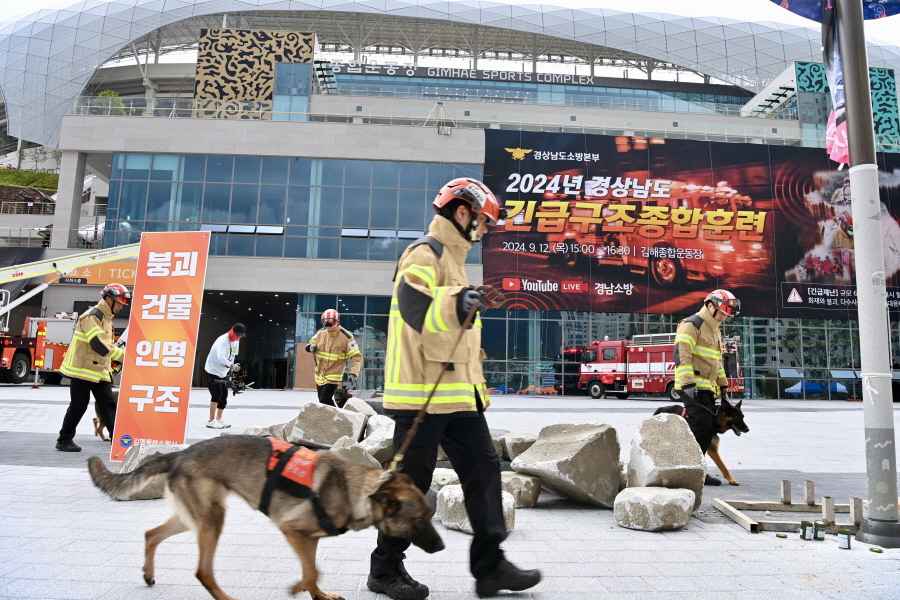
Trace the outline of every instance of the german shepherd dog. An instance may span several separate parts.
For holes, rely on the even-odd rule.
[[[348,391],[344,388],[339,388],[335,390],[333,395],[333,399],[337,407],[338,408],[342,409],[348,400],[352,397]]]
[[[93,420],[95,435],[100,437],[102,441],[111,441],[104,434],[102,429],[106,428],[111,437],[112,432],[104,421],[98,408],[95,400],[95,416]],[[117,389],[112,392],[112,398],[113,406],[116,406],[118,402],[118,397],[119,393]]]
[[[713,436],[707,453],[720,470],[730,485],[739,486],[740,482],[731,475],[721,458],[718,451],[719,445],[719,435],[731,430],[738,436],[750,431],[744,420],[744,415],[741,409],[742,400],[733,406],[726,400],[722,400],[716,414],[716,432]],[[683,416],[684,407],[680,405],[673,405],[658,408],[653,415],[667,413]]]
[[[213,557],[224,522],[227,496],[233,492],[254,508],[259,508],[267,478],[267,468],[272,452],[271,442],[265,436],[229,435],[200,442],[183,451],[161,455],[128,474],[112,474],[98,457],[93,457],[87,462],[93,483],[109,497],[123,499],[142,489],[154,475],[166,475],[167,500],[175,512],[164,524],[145,532],[145,559],[143,577],[148,586],[155,585],[154,555],[157,546],[169,536],[192,530],[197,534],[200,562],[195,576],[216,600],[235,600],[218,586],[213,574]],[[442,550],[445,546],[431,523],[429,504],[407,475],[384,471],[349,461],[330,451],[319,451],[312,488],[336,528],[360,530],[373,525],[386,535],[406,538],[430,554]],[[339,596],[323,592],[319,587],[315,559],[319,538],[328,535],[321,529],[311,499],[294,497],[275,489],[268,510],[269,517],[285,535],[302,563],[302,579],[291,588],[292,595],[307,590],[314,600],[341,600]]]

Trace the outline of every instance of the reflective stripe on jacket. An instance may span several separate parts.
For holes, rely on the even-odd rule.
[[[405,250],[399,261],[390,311],[385,366],[385,388],[383,400],[385,410],[417,410],[423,405],[447,362],[453,363],[444,373],[428,408],[429,413],[436,414],[478,410],[476,391],[485,409],[490,404],[482,368],[481,323],[477,318],[473,327],[465,332],[455,352],[451,351],[460,331],[461,324],[457,315],[457,299],[460,292],[469,286],[463,263],[472,244],[464,239],[449,220],[437,214],[431,223],[428,235],[444,245],[440,255],[427,243]]]
[[[98,304],[81,315],[78,320],[72,340],[67,350],[60,372],[65,376],[95,382],[108,378],[112,361],[121,361],[124,357],[124,350],[114,345],[114,333],[112,325],[113,313],[105,301],[101,300]]]
[[[318,347],[314,355],[316,359],[315,381],[317,386],[328,384],[339,384],[342,380],[347,361],[352,360],[350,374],[358,376],[362,365],[362,356],[353,335],[341,326],[338,330],[320,329],[310,340],[310,344],[315,343]]]
[[[727,386],[727,379],[722,360],[722,339],[719,324],[705,305],[693,317],[681,321],[676,331],[675,346],[675,389],[682,389],[685,385],[696,384],[698,389],[713,390],[713,386]],[[703,320],[699,329],[690,321],[698,316]]]

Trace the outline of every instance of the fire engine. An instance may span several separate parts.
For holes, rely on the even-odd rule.
[[[714,186],[701,186],[673,180],[669,185],[669,197],[662,198],[606,197],[600,198],[587,193],[576,200],[596,202],[603,205],[599,218],[614,217],[617,213],[605,207],[609,205],[627,205],[627,221],[590,222],[596,216],[590,208],[577,207],[574,200],[568,200],[572,217],[589,218],[585,223],[567,220],[563,232],[547,234],[548,245],[555,250],[550,256],[551,261],[572,268],[596,268],[608,265],[626,267],[634,274],[649,274],[656,285],[663,287],[681,284],[687,280],[725,279],[757,273],[769,265],[770,259],[762,234],[766,213],[752,212],[753,200],[740,194],[723,181]],[[663,207],[671,211],[677,209],[719,211],[734,218],[741,211],[746,211],[741,221],[718,230],[700,226],[699,221],[693,221],[694,237],[674,237],[672,222],[652,227],[656,233],[645,238],[635,221],[645,208]],[[547,199],[557,196],[544,194]],[[754,218],[746,221],[746,215]]]
[[[578,388],[586,391],[595,399],[608,395],[621,399],[627,398],[632,392],[655,393],[665,393],[672,400],[679,401],[675,394],[674,333],[660,334],[635,335],[632,340],[614,340],[594,341],[583,350]],[[728,392],[744,392],[744,387],[738,364],[738,337],[723,337],[723,360],[729,380]]]
[[[45,275],[56,275],[56,277],[41,284],[13,301],[7,290],[0,290],[0,383],[24,383],[32,369],[39,369],[48,383],[57,383],[62,379],[58,371],[61,366],[77,322],[78,313],[60,313],[54,317],[27,317],[20,336],[8,336],[8,319],[11,310],[75,269],[83,267],[137,256],[139,244],[133,244],[100,251],[95,251],[0,269],[0,283]]]

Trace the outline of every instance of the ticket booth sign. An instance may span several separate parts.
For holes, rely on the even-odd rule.
[[[193,369],[210,240],[209,232],[173,232],[143,233],[138,257],[125,356],[110,457],[111,461],[122,461],[129,447],[142,444],[183,444],[185,440]]]

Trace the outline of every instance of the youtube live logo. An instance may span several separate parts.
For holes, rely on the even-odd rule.
[[[531,280],[515,278],[504,278],[502,281],[502,288],[504,292],[523,291],[553,292],[560,291],[567,293],[580,293],[586,290],[583,282],[579,281],[564,281],[559,284],[546,280]]]

